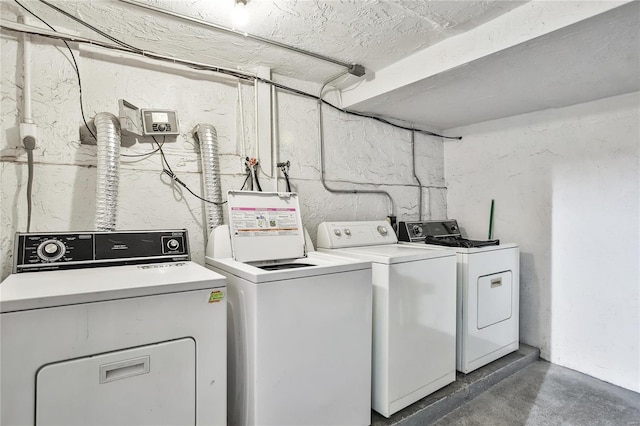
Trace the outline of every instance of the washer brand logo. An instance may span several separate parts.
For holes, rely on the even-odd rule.
[[[222,301],[224,298],[224,292],[222,291],[216,290],[218,291],[212,291],[210,294],[209,298],[208,303],[216,303]]]

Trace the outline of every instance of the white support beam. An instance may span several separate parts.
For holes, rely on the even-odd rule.
[[[465,65],[482,58],[497,54],[504,50],[611,10],[630,2],[630,0],[616,1],[547,1],[533,0],[511,11],[474,29],[436,44],[364,78],[352,85],[342,90],[342,107],[356,109],[366,105],[375,98],[382,99],[392,92]]]

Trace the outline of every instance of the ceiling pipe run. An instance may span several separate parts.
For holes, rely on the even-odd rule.
[[[324,61],[339,65],[346,68],[349,74],[359,77],[363,76],[366,71],[363,65],[352,63],[352,64],[345,62],[323,55],[308,51],[292,46],[245,32],[236,30],[231,28],[205,21],[148,4],[141,3],[136,1],[128,0],[117,0],[123,3],[150,10],[169,16],[194,23],[226,33],[238,36],[274,46],[308,56]]]

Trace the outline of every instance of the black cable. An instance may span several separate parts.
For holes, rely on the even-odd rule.
[[[69,51],[74,65],[74,69],[76,73],[78,81],[79,87],[79,92],[81,115],[84,123],[87,129],[93,138],[97,140],[97,138],[89,126],[86,120],[83,105],[82,85],[81,78],[78,65],[72,50],[69,45],[65,40],[62,40],[65,45]],[[18,5],[33,16],[39,20],[53,31],[57,32],[54,28],[41,18],[33,12],[16,0],[14,0]]]
[[[290,162],[288,161],[286,162],[281,162],[277,163],[277,167],[279,167],[284,176],[286,184],[287,192],[292,192],[291,189],[288,172],[290,166]]]
[[[148,156],[154,154],[160,150],[160,148],[156,148],[155,150],[146,153],[136,154],[120,154],[121,156],[126,157],[139,157]],[[162,143],[164,146],[164,141]]]
[[[256,162],[253,169],[253,175],[258,191],[262,192],[262,189],[258,179],[258,163]]]
[[[163,151],[162,146],[164,143],[164,138],[162,145],[155,139],[155,136],[153,136],[153,140],[158,146],[158,150],[160,151],[161,157],[163,164],[163,168],[162,172],[168,176],[174,181],[180,185],[184,188],[195,197],[205,202],[210,203],[216,205],[223,205],[227,203],[227,201],[219,202],[211,201],[200,196],[195,193],[183,182],[178,178],[172,170],[167,160]]]
[[[28,172],[27,195],[27,210],[28,208],[27,217],[27,224],[26,233],[30,232],[32,213],[32,191],[34,170],[33,149],[26,149],[27,153],[28,161]]]
[[[249,174],[247,174],[247,175],[240,190],[243,191],[248,180],[251,175]]]
[[[142,52],[142,49],[137,48],[124,42],[93,26],[85,21],[62,9],[44,0],[40,0],[40,2],[55,10],[60,13],[73,20],[83,25],[99,34],[108,39],[124,47],[137,51]]]
[[[305,92],[301,90],[286,86],[267,79],[255,76],[248,76],[243,73],[213,66],[189,64],[185,61],[181,61],[176,59],[170,59],[174,63],[181,63],[193,69],[202,70],[228,75],[242,80],[260,82],[282,90],[319,101],[332,108],[345,114],[372,119],[377,121],[403,130],[414,131],[427,135],[448,139],[461,140],[463,137],[446,136],[431,131],[399,125],[388,120],[380,117],[341,108],[323,99],[316,95]],[[130,53],[139,54],[152,59],[169,61],[169,58],[164,58],[153,52],[141,50],[115,39],[120,46],[101,45],[88,40],[78,40],[75,42],[93,44],[107,49],[125,51]],[[43,37],[55,38],[53,36],[45,34],[38,34]],[[85,25],[90,25],[78,18],[72,17]]]
[[[320,101],[324,104],[336,110],[349,115],[372,119],[397,128],[410,131],[416,131],[430,136],[441,137],[447,139],[461,140],[462,137],[447,136],[432,132],[427,130],[417,129],[410,127],[399,125],[380,117],[345,109],[338,107],[316,95],[315,95],[277,83],[267,79],[259,77],[255,77],[256,80],[266,84],[269,84],[282,90]]]
[[[291,189],[288,173],[285,171],[283,171],[284,177],[285,177],[287,192],[292,192]]]

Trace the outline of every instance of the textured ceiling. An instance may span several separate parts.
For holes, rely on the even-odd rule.
[[[246,26],[236,29],[313,52],[332,57],[343,62],[361,64],[369,71],[379,70],[419,50],[484,23],[524,3],[515,1],[426,1],[404,0],[248,0],[245,7],[250,20]],[[251,70],[258,66],[270,67],[273,73],[321,83],[345,68],[340,66],[237,36],[224,33],[114,0],[71,1],[50,0],[51,3],[128,43],[143,49],[218,66]],[[232,12],[235,0],[140,0],[144,3],[220,25],[233,27]],[[102,37],[35,0],[19,0],[57,29],[63,28],[84,36],[98,39]],[[3,18],[9,10],[14,14],[18,9],[15,1],[3,0]]]
[[[555,108],[640,90],[640,2],[627,0],[581,1],[493,1],[347,0],[247,0],[246,9],[251,22],[237,30],[333,58],[343,63],[364,65],[368,74],[358,79],[352,76],[334,83],[342,90],[343,107],[437,130],[549,108]],[[261,66],[271,68],[274,81],[284,76],[321,84],[345,70],[343,66],[218,30],[129,4],[122,0],[48,0],[58,7],[133,46],[160,54],[222,67],[252,71]],[[226,27],[233,28],[232,11],[236,0],[137,0],[142,3]],[[38,0],[19,0],[57,29],[90,38],[106,41],[103,37],[55,11]],[[2,19],[13,20],[22,12],[14,0],[0,0]],[[31,18],[30,25],[43,25]]]

